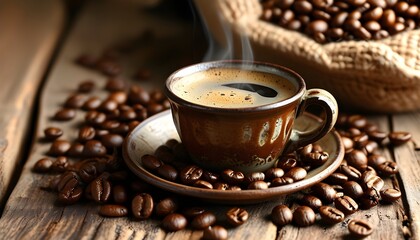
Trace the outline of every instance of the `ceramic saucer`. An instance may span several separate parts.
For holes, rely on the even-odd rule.
[[[321,145],[324,150],[328,152],[330,156],[326,163],[319,167],[308,172],[306,178],[298,182],[282,186],[270,188],[263,190],[251,190],[233,191],[204,189],[185,185],[165,180],[143,168],[142,164],[140,160],[143,155],[148,154],[152,154],[157,147],[164,144],[169,139],[179,139],[178,135],[173,122],[170,110],[168,110],[151,117],[147,119],[137,126],[126,138],[123,147],[124,160],[133,173],[135,173],[138,177],[152,185],[171,192],[202,199],[213,202],[237,204],[245,204],[261,202],[275,199],[283,195],[293,193],[309,187],[321,181],[327,177],[339,167],[344,155],[344,148],[338,133],[333,130],[317,142]],[[320,120],[312,115],[305,114],[294,121],[297,130],[305,130],[316,127],[320,125]]]

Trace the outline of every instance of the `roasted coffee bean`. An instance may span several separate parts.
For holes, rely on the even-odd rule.
[[[188,219],[192,219],[197,216],[206,211],[207,210],[201,207],[189,207],[187,208],[182,210],[182,214]]]
[[[89,183],[95,179],[99,174],[103,172],[103,169],[96,167],[99,166],[99,163],[94,161],[88,161],[90,162],[85,162],[80,168],[78,172],[79,175],[83,182],[88,183]]]
[[[368,159],[367,157],[362,151],[358,150],[354,150],[352,151],[346,155],[347,164],[354,167],[360,171],[364,171],[367,167],[368,163]]]
[[[190,165],[182,169],[179,174],[180,179],[182,183],[189,185],[193,184],[195,182],[200,179],[203,173],[203,170],[199,167],[194,165]]]
[[[264,181],[265,177],[265,174],[262,172],[254,172],[252,173],[246,174],[245,177],[244,182],[248,184],[253,182],[260,181]]]
[[[89,126],[85,126],[81,128],[80,127],[78,137],[78,141],[84,143],[89,140],[91,140],[95,138],[95,129],[93,127]]]
[[[163,111],[164,110],[166,109],[163,106],[163,105],[156,103],[149,103],[147,107],[147,111],[150,116]]]
[[[410,133],[402,131],[396,131],[388,134],[388,137],[391,143],[395,146],[399,146],[406,143],[411,140],[412,136]]]
[[[55,127],[49,127],[45,129],[44,130],[45,139],[50,140],[54,140],[58,138],[63,135],[63,131],[59,128]]]
[[[129,101],[134,104],[138,103],[143,105],[147,105],[149,103],[150,99],[150,94],[142,88],[138,86],[131,86],[129,90],[128,97]]]
[[[79,183],[79,181],[77,176],[78,175],[73,172],[68,172],[67,174],[63,175],[59,182],[57,186],[59,191],[58,196],[57,198],[58,202],[68,205],[69,204],[73,204],[80,200],[83,194],[83,190]]]
[[[195,187],[206,189],[213,189],[213,185],[211,183],[204,180],[198,180],[194,182],[193,185]]]
[[[364,147],[363,148],[364,153],[369,156],[370,155],[374,154],[378,148],[378,143],[374,141],[368,141]]]
[[[336,224],[343,221],[345,217],[344,213],[339,210],[336,208],[329,206],[321,206],[319,209],[319,213],[323,221],[329,224]]]
[[[191,222],[191,227],[195,229],[202,230],[207,228],[215,224],[216,220],[216,216],[211,212],[210,211],[206,211],[194,217]]]
[[[375,190],[380,191],[384,185],[384,183],[383,179],[378,176],[371,176],[371,177],[366,179],[366,181],[361,184],[363,184],[362,187],[364,187],[366,189],[377,189]]]
[[[288,171],[292,168],[297,166],[297,160],[293,158],[289,157],[285,158],[283,158],[278,161],[276,165],[277,168],[280,168],[284,170],[284,171]]]
[[[69,163],[67,157],[63,156],[58,156],[53,162],[51,166],[51,170],[54,172],[58,172],[61,173],[66,171],[69,165]]]
[[[163,178],[170,181],[175,181],[178,177],[178,171],[173,167],[167,164],[163,164],[165,165],[162,165],[156,169],[158,175]]]
[[[236,171],[229,169],[225,169],[221,174],[221,176],[228,184],[233,185],[239,184],[243,182],[245,177],[243,173],[238,171]]]
[[[126,85],[125,81],[119,78],[111,78],[107,80],[105,87],[106,90],[111,91],[121,91],[125,90],[126,86]]]
[[[207,181],[213,184],[214,183],[218,181],[219,179],[219,175],[215,173],[205,170],[203,170],[202,178]]]
[[[276,178],[271,181],[270,187],[276,187],[285,185],[293,183],[295,181],[292,178],[288,177],[278,177],[280,178]]]
[[[268,180],[272,180],[276,178],[279,178],[284,176],[284,172],[283,169],[276,167],[272,167],[265,171],[265,179]]]
[[[81,94],[74,94],[70,96],[65,100],[64,107],[72,109],[75,108],[75,109],[80,108],[81,108],[86,100],[86,96],[85,96]]]
[[[93,81],[89,80],[86,80],[84,81],[80,83],[79,83],[77,91],[81,93],[87,93],[91,92],[94,88],[95,87],[95,83]]]
[[[380,191],[380,193],[381,197],[384,202],[391,203],[396,201],[401,197],[401,193],[398,189],[392,188],[388,188]]]
[[[285,173],[284,177],[288,177],[292,178],[294,182],[299,181],[305,178],[307,174],[307,172],[304,168],[300,167],[293,167],[295,168],[291,168],[288,172]]]
[[[76,60],[76,63],[82,66],[89,68],[94,68],[96,65],[97,59],[94,57],[88,54],[82,54],[84,55],[80,55]]]
[[[99,126],[104,122],[106,121],[106,115],[103,113],[95,111],[90,111],[85,115],[85,119],[86,123],[87,123],[94,126]]]
[[[172,232],[177,231],[184,229],[187,225],[187,219],[182,215],[177,213],[173,213],[168,215],[162,220],[162,225],[161,225],[164,230]]]
[[[240,191],[243,189],[239,186],[235,185],[229,185],[227,189],[227,190],[234,191]]]
[[[85,143],[85,144],[82,155],[86,157],[96,157],[105,155],[107,150],[106,149],[100,141],[94,140],[90,140]]]
[[[268,184],[264,181],[260,181],[262,180],[258,181],[255,181],[250,183],[247,187],[247,189],[255,189],[259,190],[266,189],[268,188]]]
[[[118,184],[112,187],[112,196],[115,203],[120,203],[118,204],[126,203],[128,200],[128,195],[129,195],[127,190],[125,186],[121,184]]]
[[[348,153],[352,151],[354,147],[354,143],[353,140],[347,137],[342,136],[341,139],[343,143],[345,149],[345,153]]]
[[[83,104],[82,109],[87,110],[94,110],[98,108],[100,106],[101,102],[100,98],[93,96],[95,97],[91,97]]]
[[[107,100],[102,101],[100,105],[99,105],[97,109],[100,111],[104,112],[108,112],[108,113],[113,111],[117,109],[118,105],[119,104],[115,101],[110,99],[105,99]]]
[[[312,190],[314,195],[319,197],[320,199],[326,203],[332,203],[335,198],[337,193],[334,188],[333,188],[328,184],[324,183],[320,182],[322,183],[318,183],[311,187]]]
[[[310,207],[306,206],[300,206],[296,208],[293,213],[293,221],[297,226],[302,227],[306,227],[314,224],[316,219],[316,217],[315,213]]]
[[[203,232],[203,240],[224,240],[228,238],[228,234],[227,230],[223,227],[218,225],[215,225],[205,229]]]
[[[330,184],[334,185],[335,184],[342,185],[348,181],[348,177],[342,173],[334,172],[328,177],[324,180],[324,182]]]
[[[102,205],[99,209],[99,213],[101,216],[108,217],[123,217],[128,215],[128,210],[125,206],[113,204],[105,204],[107,205]]]
[[[272,221],[275,225],[282,226],[286,225],[292,222],[293,218],[293,214],[289,207],[288,207],[285,205],[278,205],[272,209],[271,216]]]
[[[311,208],[316,212],[318,211],[318,209],[322,206],[322,202],[319,198],[312,195],[305,195],[300,199],[299,203],[302,205],[307,206]]]
[[[173,213],[178,210],[179,206],[177,199],[169,197],[162,200],[157,204],[155,208],[157,217],[158,216],[165,216],[169,214]]]
[[[381,197],[379,191],[378,191],[375,189],[368,189],[359,200],[363,209],[369,209],[379,204],[380,199]]]
[[[386,162],[387,160],[384,156],[376,154],[374,154],[368,157],[368,165],[376,168],[377,167],[382,164]]]
[[[225,215],[227,220],[229,224],[235,227],[239,226],[246,222],[248,220],[249,216],[249,214],[245,209],[237,207],[233,207],[228,210]]]
[[[97,65],[96,63],[96,68],[101,72],[107,76],[113,77],[118,75],[122,72],[122,68],[120,64],[114,61],[108,60],[98,60]]]
[[[52,164],[53,166],[53,160],[49,158],[40,158],[35,164],[33,168],[33,171],[40,173],[42,173],[49,172],[51,169]]]
[[[93,200],[99,203],[103,203],[108,201],[110,199],[111,193],[111,185],[107,178],[108,174],[102,175],[97,178],[90,183],[90,187],[91,195]]]
[[[304,158],[303,157],[304,163],[305,163],[313,167],[318,167],[322,165],[328,160],[329,156],[329,155],[327,152],[323,151],[316,151],[318,152],[313,152],[306,154]]]
[[[370,139],[377,142],[378,143],[382,143],[387,137],[388,136],[387,133],[377,130],[375,131],[368,131],[367,133],[369,137],[369,139]]]
[[[347,176],[349,180],[356,181],[358,181],[361,177],[361,172],[352,166],[345,165],[341,164],[339,168],[340,173],[341,173]]]
[[[146,193],[142,193],[137,195],[132,199],[131,208],[134,217],[142,220],[147,219],[151,216],[154,207],[153,200],[152,196]]]
[[[381,175],[388,176],[398,173],[398,167],[396,163],[388,160],[388,161],[385,162],[377,166],[376,169]]]
[[[102,143],[105,147],[110,148],[114,148],[122,146],[124,139],[121,135],[117,134],[108,134],[101,137]]]
[[[175,161],[175,156],[172,152],[172,150],[168,147],[164,145],[160,145],[155,151],[154,154],[157,158],[165,163],[167,163],[169,164]]]
[[[74,109],[70,108],[62,108],[56,112],[54,116],[54,120],[61,121],[67,121],[73,119],[76,115],[76,111]]]
[[[362,186],[358,183],[354,181],[347,181],[343,186],[343,190],[344,194],[348,195],[349,196],[354,199],[357,199],[363,196],[363,190]]]
[[[141,158],[142,165],[148,170],[153,171],[157,169],[158,168],[163,165],[162,161],[161,161],[156,157],[152,155],[148,154],[144,155]]]
[[[341,211],[346,215],[349,215],[357,211],[358,209],[358,204],[350,197],[346,195],[344,195],[344,196],[336,198],[334,201],[334,203],[335,207]]]
[[[70,149],[71,145],[67,140],[63,140],[57,139],[54,141],[53,141],[48,152],[49,155],[54,156],[62,156],[66,155],[67,151]]]
[[[213,183],[213,189],[220,190],[228,190],[229,188],[229,184],[222,182],[217,182]]]
[[[368,236],[372,234],[373,230],[372,226],[367,221],[354,219],[348,223],[348,227],[350,234],[358,238],[363,238]]]

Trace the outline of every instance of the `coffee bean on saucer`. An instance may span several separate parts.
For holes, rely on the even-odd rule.
[[[228,234],[227,230],[223,227],[218,225],[214,225],[205,229],[203,232],[203,240],[223,240],[228,238]]]
[[[284,177],[288,177],[292,178],[294,182],[299,181],[305,178],[307,174],[307,172],[304,168],[300,167],[294,167],[285,173]]]
[[[278,167],[272,167],[265,171],[265,179],[270,180],[274,180],[272,179],[283,177],[284,175],[284,170]]]
[[[265,174],[262,172],[254,172],[252,173],[246,174],[245,176],[244,183],[248,184],[253,182],[260,181],[264,181],[265,177]]]
[[[156,157],[152,155],[148,154],[144,155],[141,158],[142,165],[148,170],[153,171],[157,169],[158,168],[163,165],[162,161],[161,161]]]
[[[177,213],[174,213],[167,215],[162,221],[161,225],[164,230],[172,232],[177,231],[184,229],[187,225],[187,219],[182,215]]]
[[[304,227],[309,226],[315,223],[316,217],[315,213],[310,207],[306,206],[298,206],[293,213],[293,222],[300,227]]]
[[[242,183],[244,181],[245,177],[243,173],[238,171],[235,171],[230,169],[226,169],[221,173],[221,177],[229,184],[233,185]]]
[[[292,178],[288,177],[278,177],[280,178],[276,178],[271,181],[270,187],[276,187],[285,185],[293,183],[295,181]]]
[[[193,185],[195,187],[206,189],[213,189],[213,185],[210,183],[204,180],[198,180],[194,182]]]
[[[203,173],[203,170],[199,167],[194,165],[190,165],[182,169],[179,174],[179,177],[182,183],[189,185],[193,184],[195,182],[200,179]]]
[[[237,207],[233,207],[228,210],[225,215],[229,224],[235,227],[239,226],[246,222],[248,220],[249,216],[249,214],[245,209]]]
[[[264,181],[258,180],[260,181],[255,181],[250,183],[247,187],[247,189],[255,189],[259,190],[268,189],[268,184]]]
[[[167,164],[163,164],[165,165],[162,165],[156,169],[158,175],[163,178],[170,181],[175,181],[178,177],[178,171],[173,167]]]
[[[293,218],[293,214],[289,207],[288,207],[285,205],[278,205],[272,209],[271,216],[273,223],[279,226],[283,226],[288,224],[292,222]]]
[[[207,228],[213,225],[216,221],[216,217],[213,213],[209,211],[206,211],[194,217],[191,221],[191,227],[195,229],[202,230]]]
[[[104,205],[100,205],[102,206],[99,208],[99,213],[101,216],[108,217],[123,217],[128,215],[128,210],[125,206],[113,204],[108,204]]]
[[[373,228],[369,222],[363,220],[353,219],[348,224],[348,228],[351,235],[358,238],[363,238],[368,236],[372,234],[373,230]]]

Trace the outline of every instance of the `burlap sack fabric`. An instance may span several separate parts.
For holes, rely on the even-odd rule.
[[[262,12],[262,8],[258,0],[196,0],[196,4],[209,29],[217,41],[226,45],[225,29],[231,30],[235,47],[240,43],[240,36],[244,35],[250,39],[255,60],[272,62],[286,66],[294,70],[302,76],[310,87],[324,88],[332,93],[337,99],[341,107],[345,106],[355,110],[392,113],[416,110],[420,109],[420,29],[401,33],[385,39],[374,41],[344,41],[321,45],[310,38],[298,32],[287,30],[259,19]],[[242,49],[235,48],[235,53],[240,54]]]

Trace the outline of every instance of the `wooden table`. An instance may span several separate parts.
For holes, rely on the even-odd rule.
[[[129,81],[135,82],[131,76],[138,67],[150,68],[152,75],[150,80],[139,83],[148,90],[160,88],[168,75],[179,67],[199,61],[203,52],[200,44],[196,44],[195,26],[165,11],[139,5],[133,1],[88,1],[71,24],[66,24],[66,12],[63,2],[48,0],[31,1],[21,0],[17,1],[1,1],[0,7],[0,51],[3,55],[0,59],[0,111],[0,199],[2,214],[0,221],[0,239],[200,239],[203,232],[190,229],[168,233],[161,229],[158,220],[136,221],[131,218],[105,218],[98,215],[99,205],[88,201],[68,206],[56,205],[56,194],[40,189],[50,176],[34,173],[32,168],[37,160],[45,156],[50,145],[40,140],[47,125],[64,128],[66,138],[76,138],[75,125],[52,121],[51,117],[80,82],[90,78],[99,86],[104,86],[107,77],[97,72],[75,65],[74,60],[83,53],[98,55],[110,47],[137,39],[131,45],[132,49],[125,59],[123,77]],[[230,239],[349,239],[347,224],[350,218],[366,219],[376,227],[369,239],[420,239],[420,157],[417,151],[420,143],[420,112],[402,114],[386,115],[369,115],[369,120],[379,125],[383,131],[401,130],[412,132],[414,141],[401,147],[383,149],[384,155],[398,163],[401,172],[387,181],[386,185],[400,188],[403,194],[402,199],[391,205],[381,205],[368,210],[360,211],[350,216],[341,224],[326,226],[319,224],[304,228],[299,228],[292,225],[277,227],[267,218],[274,206],[283,203],[294,205],[294,195],[282,197],[273,202],[244,206],[251,214],[249,221],[237,228],[228,228]],[[138,41],[140,34],[150,30],[153,34],[152,41]],[[229,206],[213,205],[211,209],[220,216]],[[78,114],[74,122],[83,119],[83,114]],[[100,94],[105,95],[104,90],[98,90]]]

